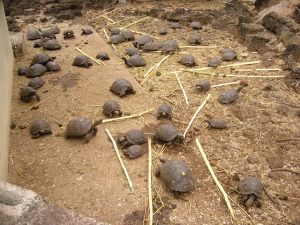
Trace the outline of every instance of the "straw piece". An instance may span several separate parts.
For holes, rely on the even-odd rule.
[[[155,108],[151,108],[153,109],[150,109],[146,111],[133,115],[121,117],[118,118],[108,119],[103,120],[102,123],[106,123],[115,121],[127,119],[141,116],[142,115],[152,111],[156,109]]]
[[[147,35],[155,39],[160,39],[156,37],[148,34],[146,33],[144,33],[139,31],[131,30],[132,32],[144,35]]]
[[[110,39],[104,27],[103,30],[103,31],[108,40]],[[113,44],[111,44],[114,49],[116,49],[116,46]]]
[[[216,85],[212,85],[211,88],[216,87],[228,85],[234,84],[238,84],[241,82],[239,81],[237,82],[233,82],[220,84]]]
[[[97,19],[101,17],[103,17],[110,21],[110,22],[115,23],[117,23],[115,21],[104,15],[102,15],[96,18]]]
[[[148,138],[148,148],[149,152],[148,161],[148,191],[149,209],[149,224],[152,224],[153,220],[153,212],[152,195],[152,153],[151,142],[151,138]]]
[[[197,115],[204,106],[209,98],[210,98],[211,94],[208,94],[206,98],[203,102],[199,107],[197,110],[189,123],[189,124],[186,129],[183,135],[185,137],[186,134],[188,130],[193,122]]]
[[[115,141],[114,140],[111,134],[108,129],[104,130],[106,131],[108,135],[111,140],[117,155],[121,165],[123,169],[129,184],[131,191],[135,191],[133,189],[132,183],[129,176],[125,166],[124,165],[119,153],[119,151]]]
[[[277,76],[265,76],[249,75],[242,75],[226,74],[212,73],[197,71],[185,69],[181,71],[189,72],[198,73],[206,75],[210,75],[214,76],[216,75],[226,77],[248,77],[265,78],[271,78],[286,77],[284,76],[279,75]]]
[[[102,65],[99,63],[103,63],[101,64],[106,65],[101,61],[96,59],[89,55],[85,53],[77,47],[76,48],[77,52],[78,51],[89,58],[93,61],[99,65]]]
[[[218,46],[179,46],[179,48],[218,48]]]
[[[182,85],[178,76],[178,74],[179,73],[175,72],[176,77],[182,91],[187,105],[189,105],[188,99],[184,89]]]
[[[242,65],[246,65],[257,64],[261,62],[259,61],[252,61],[248,62],[240,63],[225,65],[216,67],[218,68],[229,67],[233,67]],[[189,69],[189,71],[201,70],[208,69],[212,69],[212,67],[205,67],[201,68]],[[187,70],[183,69],[181,69],[185,71]]]
[[[119,29],[121,29],[121,30],[126,28],[132,25],[142,21],[151,17],[146,17],[144,18],[143,18],[137,21],[131,23]]]
[[[207,166],[210,173],[214,180],[214,181],[223,195],[225,201],[227,205],[229,212],[230,212],[231,220],[236,220],[234,214],[234,213],[227,195],[225,191],[215,175],[213,170],[206,156],[198,139],[197,137],[196,139],[196,143],[202,156],[204,161],[205,161],[206,166]]]

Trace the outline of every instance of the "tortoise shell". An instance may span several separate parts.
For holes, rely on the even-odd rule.
[[[56,37],[54,33],[51,29],[46,29],[39,31],[41,32],[41,36],[43,37],[53,39],[51,38],[56,39]]]
[[[200,90],[202,92],[206,92],[210,90],[211,86],[210,81],[206,79],[202,80],[201,80],[196,84],[196,88]]]
[[[134,55],[132,56],[128,59],[126,64],[130,67],[137,67],[146,66],[146,62],[144,58],[142,56],[138,55]]]
[[[132,84],[127,80],[123,78],[118,78],[120,79],[115,80],[111,86],[109,90],[115,93],[121,97],[125,96],[127,94],[133,93],[132,94],[136,93],[135,89],[133,89]]]
[[[223,129],[227,128],[227,124],[225,120],[217,118],[212,118],[214,119],[206,120],[211,127],[219,129]]]
[[[187,192],[191,191],[195,189],[194,180],[192,172],[188,165],[182,161],[176,160],[166,160],[165,157],[160,157],[160,160],[163,164],[155,174],[157,177],[161,177],[161,178],[167,187],[174,191],[183,192]]]
[[[143,46],[142,50],[143,48],[143,51],[157,51],[159,48],[157,44],[153,42],[148,42]]]
[[[134,33],[130,30],[123,30],[119,33],[123,36],[123,38],[128,41],[130,40],[134,40]]]
[[[40,39],[36,39],[34,42],[33,47],[35,48],[42,47],[44,44],[44,40]]]
[[[113,100],[109,100],[105,102],[102,108],[104,114],[111,116],[113,116],[111,115],[116,113],[114,112],[118,112],[119,116],[123,115],[122,114],[119,104],[115,101]]]
[[[131,56],[135,55],[139,55],[140,53],[138,48],[134,47],[129,47],[126,49],[126,53],[124,54]]]
[[[197,30],[201,30],[202,28],[202,24],[201,23],[197,21],[193,21],[190,25],[191,28]]]
[[[56,62],[50,61],[46,64],[46,67],[49,72],[50,71],[59,71],[61,69],[60,64],[59,66]]]
[[[27,34],[27,38],[28,40],[32,40],[41,39],[41,35],[38,30],[37,30],[31,29],[33,30],[28,30]]]
[[[19,67],[17,73],[19,75],[26,75],[26,74],[29,69],[29,67],[25,65],[23,65]]]
[[[28,86],[32,87],[36,90],[43,86],[45,83],[45,81],[39,77],[35,77],[33,78],[29,81]]]
[[[26,73],[26,76],[29,77],[33,77],[40,76],[46,72],[47,70],[47,69],[44,65],[40,64],[35,64],[31,66],[30,66]]]
[[[138,145],[134,145],[130,146],[127,150],[123,151],[124,155],[128,156],[131,159],[133,159],[141,157],[143,154],[144,156],[145,151],[142,146]]]
[[[88,67],[92,65],[92,63],[88,57],[84,55],[77,55],[74,60],[72,65],[74,66],[85,67],[90,68]]]
[[[31,65],[36,64],[42,64],[44,65],[49,61],[53,60],[53,58],[51,58],[48,54],[44,53],[40,53],[36,54],[33,58],[31,62]]]
[[[160,105],[157,111],[157,118],[164,117],[168,117],[172,118],[173,116],[172,109],[169,105],[165,104],[161,104],[163,105]]]
[[[222,56],[222,60],[225,61],[231,61],[237,59],[237,54],[233,49],[229,49],[228,47],[228,49],[224,49],[221,54]]]
[[[120,29],[118,28],[112,28],[110,29],[111,35],[121,34],[120,33]]]
[[[218,102],[222,103],[223,104],[228,104],[232,103],[237,99],[239,98],[239,93],[242,89],[244,87],[240,87],[236,90],[231,89],[224,92],[218,97]]]
[[[164,44],[162,47],[162,52],[173,52],[177,50],[179,51],[179,47],[176,41],[177,40],[171,40],[165,43]]]
[[[188,38],[187,40],[190,45],[197,45],[201,44],[201,38],[199,34],[191,34]]]
[[[140,130],[134,129],[125,133],[123,137],[120,138],[119,141],[121,145],[122,148],[126,147],[128,145],[138,145],[148,141],[147,140],[145,134]]]
[[[263,190],[264,190],[262,185],[259,179],[258,179],[254,177],[247,177],[240,181],[238,188],[241,193],[241,194],[245,195],[249,195],[253,194],[258,197],[261,198],[262,198],[263,194]]]
[[[40,136],[38,135],[46,134],[50,134],[52,133],[50,124],[46,121],[43,119],[38,119],[34,121],[33,121],[30,127],[30,133],[32,136],[32,138],[37,138]]]
[[[162,28],[159,30],[159,34],[162,35],[166,35],[168,33],[167,30],[168,29]]]
[[[170,27],[173,29],[181,29],[181,26],[179,22],[172,22]]]
[[[110,59],[107,53],[105,52],[99,52],[96,56],[96,58],[102,60],[102,61],[105,60],[109,60]]]
[[[195,61],[194,55],[193,57],[190,53],[189,55],[183,55],[179,61],[179,63],[188,67],[192,67],[196,65],[197,65]]]
[[[29,102],[30,101],[32,96],[36,96],[38,102],[39,100],[40,102],[40,98],[37,94],[37,91],[32,87],[29,86],[21,88],[20,93],[19,93],[21,97],[21,101],[22,100],[26,102]]]
[[[110,38],[110,39],[108,43],[111,44],[118,44],[124,42],[125,40],[122,35],[118,34],[114,35]]]
[[[71,29],[67,29],[66,31],[65,29],[63,33],[64,39],[73,38],[75,37],[74,33]]]
[[[61,44],[60,44],[55,40],[51,39],[47,41],[43,44],[43,45],[45,49],[50,50],[56,50],[61,48],[62,47]]]
[[[209,59],[208,64],[208,66],[214,67],[218,67],[220,64],[220,60],[218,58],[214,57],[214,58]]]
[[[139,48],[146,44],[147,42],[151,42],[153,41],[151,37],[148,35],[141,35],[137,37],[134,42],[133,41],[134,46]]]
[[[82,30],[81,36],[82,35],[86,35],[94,33],[93,32],[91,29],[87,28],[83,29]]]
[[[178,131],[176,127],[174,125],[170,124],[164,124],[159,127],[154,137],[164,141],[168,141],[167,142],[175,139],[178,135]]]
[[[53,33],[56,34],[60,33],[60,30],[58,26],[56,25],[53,26],[49,29],[52,30]]]

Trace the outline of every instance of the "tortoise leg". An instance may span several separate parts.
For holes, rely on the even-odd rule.
[[[180,192],[172,190],[173,196],[175,199],[180,199],[184,201],[189,201],[187,199],[183,198]]]
[[[260,208],[262,207],[262,200],[261,199],[257,197],[256,199],[257,203],[257,207]]]
[[[95,137],[98,131],[98,128],[96,127],[94,128],[93,128],[92,132],[92,136]]]
[[[36,134],[31,136],[31,138],[36,139],[34,138],[39,138],[40,134],[39,132]]]
[[[248,199],[250,197],[248,195],[244,195],[242,199],[241,200],[241,204],[243,204],[243,206]]]
[[[35,95],[37,99],[37,101],[40,101],[40,99],[39,95],[35,94]]]
[[[248,208],[253,204],[253,200],[254,201],[256,196],[253,194],[252,193],[248,199],[245,204],[246,208]]]
[[[84,141],[85,143],[89,143],[93,136],[93,132],[89,132],[85,134],[84,137]]]
[[[171,146],[172,145],[172,141],[170,141],[166,143],[166,146]]]
[[[160,168],[158,168],[155,172],[155,176],[158,177],[160,177]]]
[[[119,97],[122,97],[126,95],[126,94],[125,90],[124,92],[119,94]]]

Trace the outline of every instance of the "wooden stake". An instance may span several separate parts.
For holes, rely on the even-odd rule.
[[[209,98],[210,98],[211,94],[208,94],[206,98],[203,102],[199,107],[193,116],[183,135],[185,137],[188,130],[193,122],[197,115],[204,106]]]
[[[87,54],[83,52],[83,51],[76,47],[76,50],[80,52],[82,54],[86,56],[99,65],[102,65],[99,63],[103,63],[101,64],[106,65],[100,60],[98,60]]]
[[[142,112],[138,114],[127,116],[121,117],[110,119],[106,119],[101,122],[104,123],[105,123],[117,121],[126,119],[138,117],[142,115],[152,111],[156,109],[154,108],[148,110],[143,112]]]
[[[182,85],[178,76],[178,74],[179,73],[175,72],[176,77],[182,91],[187,105],[189,105],[188,98]]]
[[[225,191],[215,175],[213,170],[206,156],[198,139],[197,137],[196,139],[196,143],[198,147],[203,159],[205,162],[206,166],[207,166],[210,173],[214,180],[214,181],[223,195],[225,201],[227,205],[228,209],[230,213],[231,220],[236,220],[234,214],[234,213],[227,195]]]
[[[131,191],[135,191],[133,189],[132,183],[129,176],[125,166],[124,165],[119,153],[119,151],[117,145],[108,129],[104,130],[106,131],[113,144],[115,150],[118,157],[120,163],[122,167],[128,181]]]
[[[151,138],[148,138],[148,155],[149,153],[148,160],[148,191],[149,209],[149,224],[152,225],[153,219],[153,212],[152,195],[152,157]]]

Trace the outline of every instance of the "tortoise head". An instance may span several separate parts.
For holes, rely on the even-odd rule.
[[[160,156],[159,158],[162,163],[164,163],[168,160],[166,156]]]

